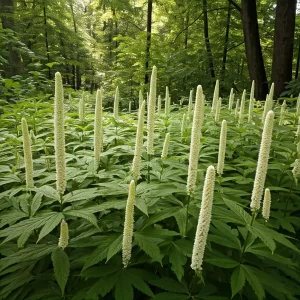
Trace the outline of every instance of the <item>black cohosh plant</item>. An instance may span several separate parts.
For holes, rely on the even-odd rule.
[[[22,101],[4,106],[0,122],[0,299],[30,300],[39,299],[55,300],[60,299],[86,300],[105,299],[129,300],[134,299],[298,299],[300,295],[299,234],[300,187],[298,183],[300,164],[298,121],[300,109],[287,106],[281,119],[280,108],[269,95],[265,110],[260,101],[253,99],[253,89],[240,107],[234,99],[242,96],[231,93],[229,99],[222,98],[222,106],[218,113],[219,88],[216,82],[214,101],[204,97],[202,87],[198,86],[194,102],[191,96],[188,104],[174,110],[174,105],[169,104],[171,91],[167,90],[167,111],[155,110],[156,86],[153,79],[148,104],[140,94],[139,111],[114,113],[102,109],[101,101],[105,90],[100,91],[81,102],[82,93],[72,94],[72,101],[65,101],[60,73],[56,73],[55,101]],[[23,150],[27,147],[31,148],[32,170],[28,169],[29,153]],[[80,122],[79,105],[84,105],[84,122]],[[78,125],[85,139],[78,139]],[[215,113],[223,123],[215,122]],[[27,134],[34,129],[34,135]]]

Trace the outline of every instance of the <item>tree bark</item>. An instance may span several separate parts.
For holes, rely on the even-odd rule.
[[[50,63],[50,56],[49,47],[48,36],[47,19],[47,14],[45,1],[43,1],[43,13],[44,25],[45,43],[47,59],[47,62]],[[52,68],[48,67],[48,78],[51,79],[51,69]]]
[[[300,56],[300,41],[299,39],[298,49],[297,60],[295,74],[295,79],[299,78],[298,77],[299,72]]]
[[[150,57],[151,39],[152,21],[152,0],[148,0],[148,4],[147,19],[147,33],[146,48],[146,52],[145,71],[145,78],[144,82],[146,85],[149,81],[149,76],[148,72],[149,66]]]
[[[292,79],[293,46],[294,40],[295,21],[296,11],[296,0],[277,0],[276,14],[275,21],[274,46],[273,54],[272,73],[272,82],[274,82],[274,98],[278,98],[284,89],[285,83]]]
[[[222,65],[221,78],[221,83],[224,88],[225,73],[226,71],[226,65],[228,48],[229,34],[230,27],[231,11],[231,4],[229,1],[228,6],[227,17],[226,28],[224,44],[223,53]]]
[[[266,95],[268,92],[268,85],[261,48],[257,17],[256,0],[242,0],[241,12],[241,16],[243,27],[244,36],[248,68],[250,76],[250,81],[255,80],[255,99],[260,100],[265,99]]]
[[[208,58],[208,62],[210,74],[212,78],[215,78],[215,73],[214,68],[213,57],[210,44],[208,27],[208,23],[207,6],[207,0],[203,0],[203,14],[204,26],[204,30],[205,44]]]
[[[15,23],[14,18],[15,4],[14,0],[0,0],[0,10],[2,14],[1,20],[3,29],[9,29],[13,31],[15,30]],[[10,41],[8,44],[8,66],[4,66],[5,75],[8,77],[14,76],[15,75],[20,74],[21,66],[21,62],[20,57],[18,53],[14,48],[12,43]]]

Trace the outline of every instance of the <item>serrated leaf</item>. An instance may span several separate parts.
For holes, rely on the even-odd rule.
[[[163,220],[173,216],[177,213],[180,208],[178,207],[174,207],[172,208],[168,208],[163,210],[159,212],[157,212],[149,218],[144,227],[144,228],[148,226]]]
[[[89,267],[96,264],[100,261],[106,258],[109,248],[114,241],[120,238],[120,236],[118,235],[109,235],[107,236],[103,236],[99,237],[99,246],[90,254],[85,263],[83,267],[83,271]]]
[[[66,215],[73,216],[85,219],[89,221],[92,224],[98,228],[99,228],[97,223],[97,219],[94,214],[91,213],[85,210],[70,210],[63,213]]]
[[[140,274],[137,269],[132,269],[128,268],[126,271],[126,274],[129,278],[133,286],[140,291],[146,295],[151,296],[149,297],[154,297],[154,295],[147,283],[141,278]]]
[[[241,266],[244,270],[244,274],[247,280],[251,286],[259,300],[264,298],[265,296],[264,290],[259,278],[254,272],[255,268],[252,267],[247,265],[241,265]]]
[[[84,210],[90,213],[94,213],[104,211],[110,209],[118,209],[116,210],[124,209],[126,205],[126,201],[122,201],[118,200],[120,201],[111,201],[105,202],[99,205],[93,206],[86,209]]]
[[[169,262],[172,264],[171,269],[175,274],[179,282],[180,281],[184,275],[184,265],[185,265],[187,261],[187,257],[182,254],[175,245],[172,245],[172,246],[169,252]]]
[[[107,294],[113,289],[115,285],[117,280],[118,280],[119,274],[118,272],[113,273],[115,274],[110,274],[104,277],[99,280],[88,290],[87,295],[89,297],[98,297],[99,294],[103,297]]]
[[[40,207],[42,200],[42,196],[44,196],[40,193],[36,193],[32,200],[31,205],[31,217],[33,217]]]
[[[5,257],[0,260],[0,271],[1,271],[14,264],[17,264],[28,261],[33,261],[39,259],[44,256],[50,254],[56,247],[57,249],[57,245],[30,245],[25,248]]]
[[[177,293],[185,293],[187,292],[183,286],[177,281],[171,278],[167,277],[165,277],[158,279],[149,281],[150,284],[158,287],[164,290]]]
[[[61,221],[64,217],[65,216],[61,213],[56,213],[56,214],[49,218],[40,232],[37,242],[37,243],[44,237],[54,229]]]
[[[64,296],[64,292],[66,284],[67,283],[70,271],[70,265],[68,256],[65,251],[59,248],[57,248],[57,249],[53,251],[51,257],[53,264],[55,277],[61,289],[62,296]]]
[[[98,190],[97,188],[88,188],[90,189],[86,189],[76,190],[67,194],[63,196],[63,203],[72,202],[78,201],[85,200],[87,201],[92,199],[101,194]]]
[[[211,264],[218,266],[222,268],[233,268],[240,264],[236,261],[229,257],[207,257],[209,258],[205,258],[204,261],[209,262]]]
[[[209,240],[214,241],[217,243],[227,247],[233,248],[239,250],[241,249],[241,246],[240,241],[236,235],[234,235],[233,230],[232,232],[231,227],[224,223],[218,220],[213,220],[212,223],[216,228],[215,230],[212,226],[211,231],[216,235],[209,235]]]
[[[15,222],[23,218],[28,217],[27,214],[21,211],[15,210],[10,210],[8,213],[0,215],[1,219],[0,224],[0,228],[8,224],[16,223]]]
[[[179,229],[180,234],[183,236],[184,236],[186,232],[185,232],[187,213],[187,208],[182,208],[174,215]]]
[[[264,233],[260,228],[255,228],[257,227],[252,226],[249,224],[247,224],[246,227],[253,235],[259,237],[264,244],[271,250],[272,254],[273,254],[276,248],[276,244],[272,238]]]
[[[154,241],[150,238],[142,235],[142,233],[139,233],[135,232],[134,235],[134,240],[141,249],[147,254],[155,261],[157,261],[161,263],[162,255],[159,248]]]
[[[21,237],[19,237],[17,242],[18,248],[23,248],[26,242],[32,233],[32,231],[25,231],[24,233],[19,236]]]
[[[40,193],[45,196],[51,199],[53,199],[60,202],[60,196],[58,192],[53,188],[51,186],[43,185],[44,186],[36,189],[34,189],[34,190],[39,193]]]
[[[240,264],[239,266],[235,268],[231,276],[231,282],[230,280],[232,293],[232,298],[244,287],[245,283],[245,277],[244,270]]]
[[[244,223],[245,224],[250,224],[251,220],[251,216],[240,206],[235,202],[227,199],[223,199],[227,207],[229,207]]]
[[[34,231],[32,230],[37,229],[42,226],[50,219],[54,216],[57,215],[57,212],[53,212],[43,215],[45,216],[35,217],[30,219],[24,220],[7,228],[6,228],[0,232],[0,237],[6,237],[6,238],[2,243],[2,244],[15,238],[19,236],[25,232]]]
[[[107,254],[107,258],[106,263],[116,254],[122,249],[122,243],[123,235],[121,235],[109,246]]]
[[[143,197],[136,197],[135,204],[136,207],[146,215],[148,216],[148,208]]]
[[[132,300],[134,299],[133,288],[131,283],[128,277],[127,276],[126,272],[121,272],[123,273],[120,273],[119,277],[116,283],[115,290],[115,299],[118,300]]]

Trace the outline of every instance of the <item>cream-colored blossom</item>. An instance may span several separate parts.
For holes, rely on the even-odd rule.
[[[241,100],[239,115],[239,118],[238,123],[241,125],[243,123],[244,115],[245,104],[246,90],[244,89]]]
[[[217,103],[219,99],[219,80],[216,80],[216,82],[214,92],[212,104],[212,111],[214,114],[217,106]]]
[[[279,121],[279,125],[281,125],[281,127],[284,123],[284,119],[286,112],[286,100],[284,100],[283,104],[281,106],[280,117]]]
[[[65,220],[62,220],[60,226],[60,234],[58,246],[63,249],[65,249],[68,245],[69,237],[69,233],[67,221],[66,223]]]
[[[141,105],[141,106],[139,110],[138,122],[136,134],[136,138],[134,156],[132,166],[132,171],[134,179],[137,180],[140,176],[140,169],[142,152],[143,140],[143,131],[144,121],[145,107],[146,103],[144,99]]]
[[[296,108],[296,112],[297,116],[299,116],[300,118],[300,92],[297,99]]]
[[[295,162],[294,167],[292,171],[292,173],[295,178],[299,177],[300,173],[300,159],[296,159]]]
[[[114,118],[117,120],[119,116],[119,90],[118,85],[116,88],[114,100],[114,111],[113,109]]]
[[[159,94],[158,98],[157,107],[157,114],[160,115],[161,109],[161,97]]]
[[[262,215],[266,222],[269,220],[270,214],[271,198],[271,194],[269,189],[267,187],[265,190],[263,203],[262,214]]]
[[[268,96],[269,100],[269,110],[272,110],[273,106],[273,102],[274,88],[274,81],[271,85],[269,93],[269,98]]]
[[[239,112],[239,107],[240,99],[237,99],[235,110],[235,117],[237,117]]]
[[[84,122],[85,118],[85,92],[83,92],[79,102],[79,120],[82,122]]]
[[[267,114],[263,130],[259,154],[257,166],[255,177],[250,206],[252,211],[258,211],[260,208],[261,200],[263,193],[266,175],[267,174],[269,154],[272,140],[273,123],[274,119],[274,112],[270,110]]]
[[[208,166],[207,170],[203,189],[201,206],[198,221],[194,243],[191,264],[191,268],[196,271],[201,271],[202,269],[203,258],[209,230],[211,220],[211,216],[213,200],[214,193],[215,175],[215,170],[213,166]]]
[[[123,236],[122,249],[122,261],[125,269],[128,265],[131,258],[132,241],[134,224],[134,214],[135,192],[135,182],[133,179],[130,183],[128,197],[126,206],[125,217]]]
[[[254,94],[255,84],[254,79],[252,82],[250,94],[249,106],[248,115],[248,122],[251,122],[252,120],[253,113],[254,99]]]
[[[186,114],[184,113],[182,118],[181,129],[181,137],[183,137],[186,129]]]
[[[163,160],[167,158],[169,146],[170,138],[170,133],[167,133],[165,137],[164,144],[163,143],[163,148],[162,152],[161,157]]]
[[[219,98],[217,101],[216,107],[215,110],[215,123],[218,123],[219,121],[220,114],[221,110],[222,102],[222,98]]]
[[[54,112],[54,145],[55,151],[56,173],[56,186],[57,190],[61,195],[64,193],[66,186],[66,172],[65,149],[65,144],[64,121],[64,94],[61,75],[59,72],[56,72],[55,77],[55,89]]]
[[[196,188],[197,171],[200,146],[201,131],[204,117],[204,105],[202,87],[199,85],[197,88],[196,99],[195,103],[193,121],[191,139],[189,159],[188,175],[187,182],[187,194],[189,195],[193,194]]]
[[[191,115],[192,117],[193,107],[193,90],[190,90],[189,98],[188,109],[188,118],[190,121]]]
[[[233,103],[234,101],[234,97],[235,95],[233,91],[233,88],[231,88],[229,99],[229,103],[228,108],[230,110],[232,110]]]
[[[298,119],[298,124],[296,133],[296,137],[300,137],[300,115]]]
[[[141,89],[139,92],[139,109],[141,106],[143,101],[143,97]]]
[[[28,129],[27,122],[25,118],[22,118],[22,125],[23,143],[24,161],[25,165],[25,169],[26,185],[27,188],[33,188],[34,186],[33,173],[33,164],[32,157],[31,144],[31,140]]]
[[[166,86],[165,101],[165,115],[168,116],[170,112],[170,101],[169,90],[168,86]]]
[[[156,66],[153,66],[151,78],[150,83],[149,104],[147,111],[147,154],[149,155],[153,155],[154,153],[153,143],[154,141],[154,130],[155,116],[156,96],[156,88],[157,74],[157,70]]]
[[[226,149],[227,128],[227,121],[225,120],[222,121],[220,136],[219,147],[218,159],[217,172],[220,177],[223,173],[224,164]]]
[[[96,95],[95,115],[94,120],[94,153],[95,169],[96,171],[99,166],[100,162],[100,156],[101,154],[103,141],[102,140],[102,131],[103,133],[102,124],[102,90],[98,89]]]
[[[300,140],[297,144],[297,157],[300,158]]]

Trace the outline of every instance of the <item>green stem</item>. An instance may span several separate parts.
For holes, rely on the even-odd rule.
[[[150,164],[151,160],[151,154],[148,154],[148,162],[147,177],[147,183],[150,183],[150,172],[151,168]]]
[[[188,223],[189,210],[189,206],[191,198],[191,197],[189,194],[187,197],[187,202],[186,217],[186,222],[185,226],[184,237],[188,236],[187,235]]]
[[[240,263],[242,263],[242,262],[246,248],[250,235],[250,231],[248,230],[246,237],[245,242],[243,246],[240,260]],[[252,216],[250,224],[251,227],[254,221],[256,216],[256,212],[252,212]]]
[[[64,195],[60,194],[60,212],[64,211],[63,210],[63,196]]]
[[[292,188],[294,181],[292,180],[290,187],[288,198],[286,202],[285,210],[284,213],[284,217],[285,217],[287,212],[288,206],[290,199]]]
[[[162,159],[161,164],[160,177],[159,179],[161,180],[163,171],[164,169],[164,164]]]

